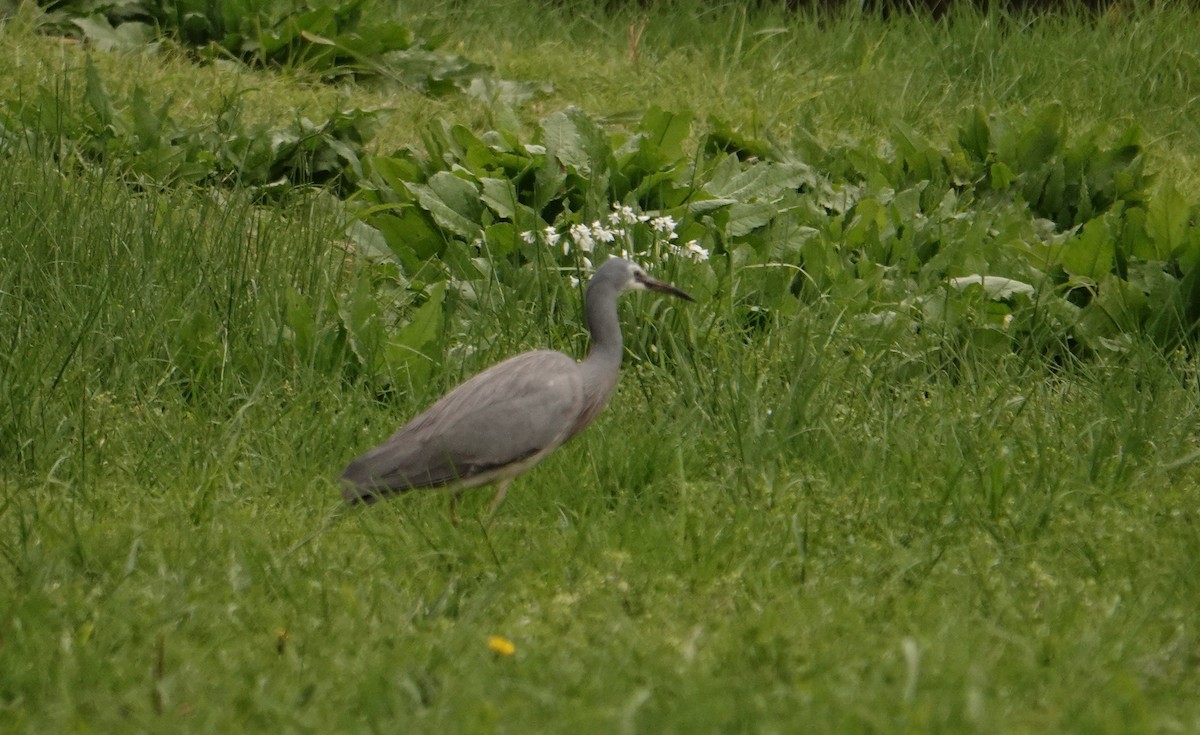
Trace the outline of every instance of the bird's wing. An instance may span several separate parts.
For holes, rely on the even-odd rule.
[[[342,478],[362,487],[399,491],[442,485],[477,477],[552,449],[568,437],[583,407],[583,392],[577,363],[563,353],[541,351],[521,354],[494,366],[461,384],[381,444],[349,464]]]

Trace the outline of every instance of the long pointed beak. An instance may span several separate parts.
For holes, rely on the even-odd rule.
[[[671,295],[691,302],[695,302],[694,298],[682,290],[670,284],[650,277],[642,273],[638,273],[635,277],[638,281],[648,289],[666,293]]]

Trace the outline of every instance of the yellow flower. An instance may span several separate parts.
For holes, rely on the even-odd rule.
[[[515,650],[515,646],[511,640],[501,636],[493,635],[488,637],[487,646],[490,650],[497,654],[505,656],[510,656],[514,654]]]

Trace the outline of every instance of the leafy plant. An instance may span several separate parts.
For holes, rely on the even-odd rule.
[[[64,0],[44,2],[47,11],[40,24],[45,31],[80,38],[104,50],[144,48],[164,37],[193,50],[199,58],[208,60],[233,58],[255,67],[303,69],[325,79],[377,77],[434,95],[472,91],[476,94],[480,84],[510,84],[535,92],[536,86],[494,79],[489,67],[455,55],[437,52],[438,41],[420,38],[409,26],[393,20],[379,20],[380,11],[372,0],[323,0],[280,2],[257,0]]]
[[[403,271],[470,281],[481,276],[471,256],[479,250],[517,266],[551,259],[568,271],[580,265],[575,253],[546,248],[580,227],[599,226],[612,210],[624,207],[677,222],[680,240],[721,256],[742,275],[750,267],[772,275],[766,280],[744,276],[737,300],[745,324],[762,323],[764,315],[792,313],[802,299],[835,299],[860,314],[959,334],[1006,350],[1025,343],[1040,349],[1121,350],[1127,336],[1144,331],[1168,348],[1193,335],[1200,313],[1192,306],[1200,248],[1195,209],[1169,186],[1151,191],[1136,127],[1119,132],[1111,144],[1101,128],[1070,136],[1060,108],[1052,105],[1027,115],[1000,115],[971,110],[951,143],[939,149],[902,125],[878,151],[859,145],[824,148],[809,140],[792,152],[736,134],[718,121],[689,157],[683,150],[692,133],[692,116],[653,109],[628,133],[608,133],[589,115],[571,108],[545,118],[529,143],[501,130],[478,136],[461,126],[438,124],[426,134],[423,152],[411,148],[370,160],[363,188],[355,198],[363,221],[375,230]],[[662,257],[665,252],[642,238],[631,241],[638,257]],[[714,282],[723,270],[710,263],[694,277]]]
[[[61,97],[57,91],[42,90],[39,98],[23,103],[0,102],[0,142],[6,145],[42,146],[52,141],[59,160],[70,165],[99,165],[117,169],[137,183],[160,186],[178,183],[252,187],[266,193],[285,187],[316,184],[346,194],[362,176],[360,159],[363,144],[373,136],[379,112],[356,109],[339,112],[318,123],[301,117],[283,128],[262,123],[245,126],[236,99],[208,125],[183,126],[170,115],[171,100],[155,104],[141,87],[135,87],[127,101],[112,96],[91,61],[85,63],[85,87],[81,101]]]

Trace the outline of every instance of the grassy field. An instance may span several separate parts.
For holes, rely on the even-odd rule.
[[[680,267],[671,277],[699,298],[694,305],[628,295],[620,308],[631,350],[617,395],[594,426],[515,483],[494,527],[477,524],[490,494],[468,494],[456,529],[441,495],[413,495],[363,511],[341,511],[335,479],[345,463],[464,377],[511,353],[546,346],[579,354],[586,342],[575,296],[549,301],[534,277],[451,304],[447,353],[428,381],[383,392],[355,372],[349,349],[303,349],[284,316],[307,304],[317,337],[338,332],[337,295],[352,287],[361,266],[345,239],[344,210],[328,196],[298,193],[267,204],[238,189],[135,188],[105,170],[65,171],[33,150],[8,151],[0,203],[0,730],[7,732],[761,732],[1200,733],[1200,502],[1200,373],[1189,345],[1167,353],[1137,342],[1110,356],[980,352],[947,336],[887,328],[819,299],[747,331],[731,316],[750,273],[716,284]],[[413,142],[430,121],[445,118],[484,131],[506,115],[525,125],[570,104],[618,124],[653,104],[726,120],[758,137],[880,140],[897,119],[932,135],[952,130],[963,108],[982,103],[1006,110],[1056,99],[1079,128],[1104,120],[1134,121],[1146,129],[1151,166],[1193,201],[1200,198],[1200,59],[1193,47],[1200,14],[1175,8],[1015,22],[963,12],[946,20],[796,17],[695,3],[607,16],[586,5],[405,2],[405,19],[505,77],[553,83],[553,93],[509,109],[463,95],[437,98],[374,84],[325,85],[303,74],[195,64],[176,51],[89,54],[112,90],[140,84],[200,120],[238,93],[261,119],[384,104],[394,108],[376,142],[382,150]],[[0,91],[6,100],[83,83],[85,49],[31,32],[26,18],[0,29]]]

